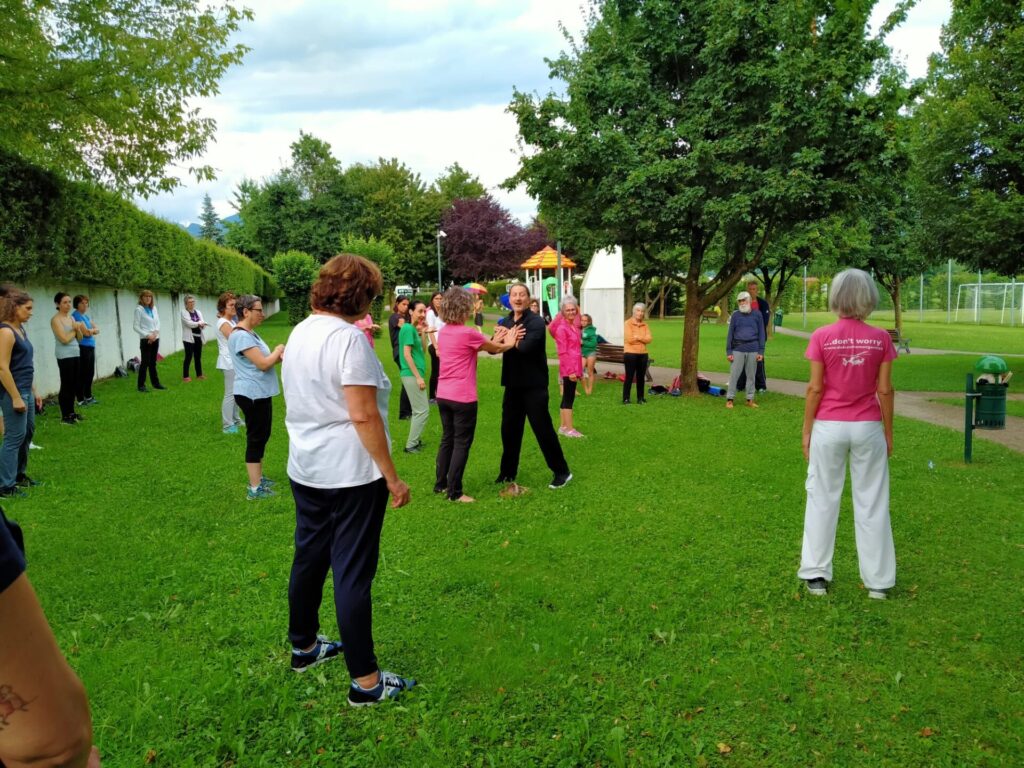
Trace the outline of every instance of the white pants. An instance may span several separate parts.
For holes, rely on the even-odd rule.
[[[233,425],[238,425],[241,421],[238,408],[233,396],[233,386],[235,378],[235,372],[233,368],[231,369],[221,369],[225,380],[225,392],[222,402],[222,427],[225,429]]]
[[[881,422],[819,421],[814,422],[810,444],[810,455],[806,485],[807,497],[801,563],[798,575],[801,579],[823,578],[832,581],[835,537],[848,457],[851,477],[856,545],[862,582],[868,589],[887,589],[895,585],[896,563],[889,508],[889,479],[887,447]]]

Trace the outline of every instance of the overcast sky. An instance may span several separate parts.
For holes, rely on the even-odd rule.
[[[329,142],[343,166],[396,157],[429,183],[455,161],[477,176],[513,214],[525,222],[535,211],[535,203],[521,190],[510,194],[495,188],[516,170],[516,125],[506,110],[514,88],[545,94],[552,86],[544,58],[555,58],[566,46],[559,24],[578,35],[583,26],[582,0],[377,0],[371,3],[331,0],[239,0],[255,11],[255,20],[244,27],[237,38],[252,48],[242,66],[231,69],[222,82],[220,95],[202,104],[203,112],[217,120],[218,132],[203,161],[217,169],[217,181],[198,184],[190,180],[175,192],[137,201],[141,208],[180,224],[198,220],[203,195],[208,193],[222,218],[233,214],[233,192],[243,177],[261,179],[276,173],[290,158],[290,145],[302,130]],[[905,24],[889,37],[913,78],[925,74],[928,54],[938,49],[939,29],[949,16],[949,0],[920,0]],[[880,22],[895,4],[895,0],[880,0],[874,19]]]

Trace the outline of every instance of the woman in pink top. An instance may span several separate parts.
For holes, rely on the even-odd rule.
[[[476,500],[463,493],[462,480],[474,436],[477,417],[477,388],[476,383],[478,354],[480,350],[492,353],[503,352],[511,348],[517,339],[513,334],[503,335],[500,341],[492,341],[474,328],[465,324],[473,312],[474,296],[461,287],[452,287],[442,294],[437,312],[444,324],[438,332],[437,347],[443,351],[444,364],[441,368],[437,388],[437,401],[442,428],[442,435],[436,460],[436,472],[435,493],[446,493],[449,500],[467,503]]]
[[[562,397],[560,407],[561,425],[558,430],[559,434],[572,438],[580,438],[585,437],[573,427],[573,407],[577,383],[583,376],[582,353],[582,330],[577,300],[572,296],[565,296],[561,303],[561,311],[552,321],[548,328],[550,335],[554,338],[559,362],[559,373],[562,385]]]
[[[362,330],[369,343],[371,348],[375,347],[374,333],[380,330],[380,325],[375,323],[371,314],[367,313],[362,319],[358,320],[354,323],[356,327]]]
[[[891,382],[891,367],[897,353],[887,332],[864,322],[877,305],[879,294],[871,276],[855,268],[834,276],[828,305],[840,317],[836,323],[818,329],[812,334],[805,356],[810,360],[811,376],[807,391],[802,441],[804,457],[808,460],[807,495],[801,563],[798,573],[812,595],[825,595],[832,578],[834,542],[848,459],[850,464],[856,542],[861,578],[870,598],[884,599],[895,582],[896,563],[890,518],[888,457],[892,454],[894,393]]]

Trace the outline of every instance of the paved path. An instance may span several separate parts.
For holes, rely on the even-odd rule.
[[[895,409],[897,415],[952,429],[962,434],[964,426],[964,407],[933,402],[934,399],[950,399],[958,397],[958,392],[896,392]],[[1024,453],[1024,418],[1006,416],[1006,430],[975,430],[974,438],[997,443],[1020,453]],[[803,398],[806,392],[807,382],[768,378],[768,391]],[[651,373],[655,383],[668,386],[678,373],[677,369],[652,366]],[[728,374],[721,372],[701,372],[713,384],[725,387],[728,382]],[[624,372],[623,365],[602,362],[598,364],[600,372],[610,370],[616,373]],[[1009,394],[1011,400],[1024,400],[1024,394]],[[550,364],[557,366],[557,360],[551,360]]]

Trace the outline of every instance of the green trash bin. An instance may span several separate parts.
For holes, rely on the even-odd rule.
[[[781,309],[777,309],[774,314],[774,325],[777,327],[781,327],[783,323],[783,312]]]
[[[1005,378],[1010,371],[1004,359],[994,356],[987,356],[980,359],[975,367],[976,390],[980,395],[975,410],[975,427],[980,429],[999,430],[1005,429],[1006,419],[1006,399],[1008,388]]]

